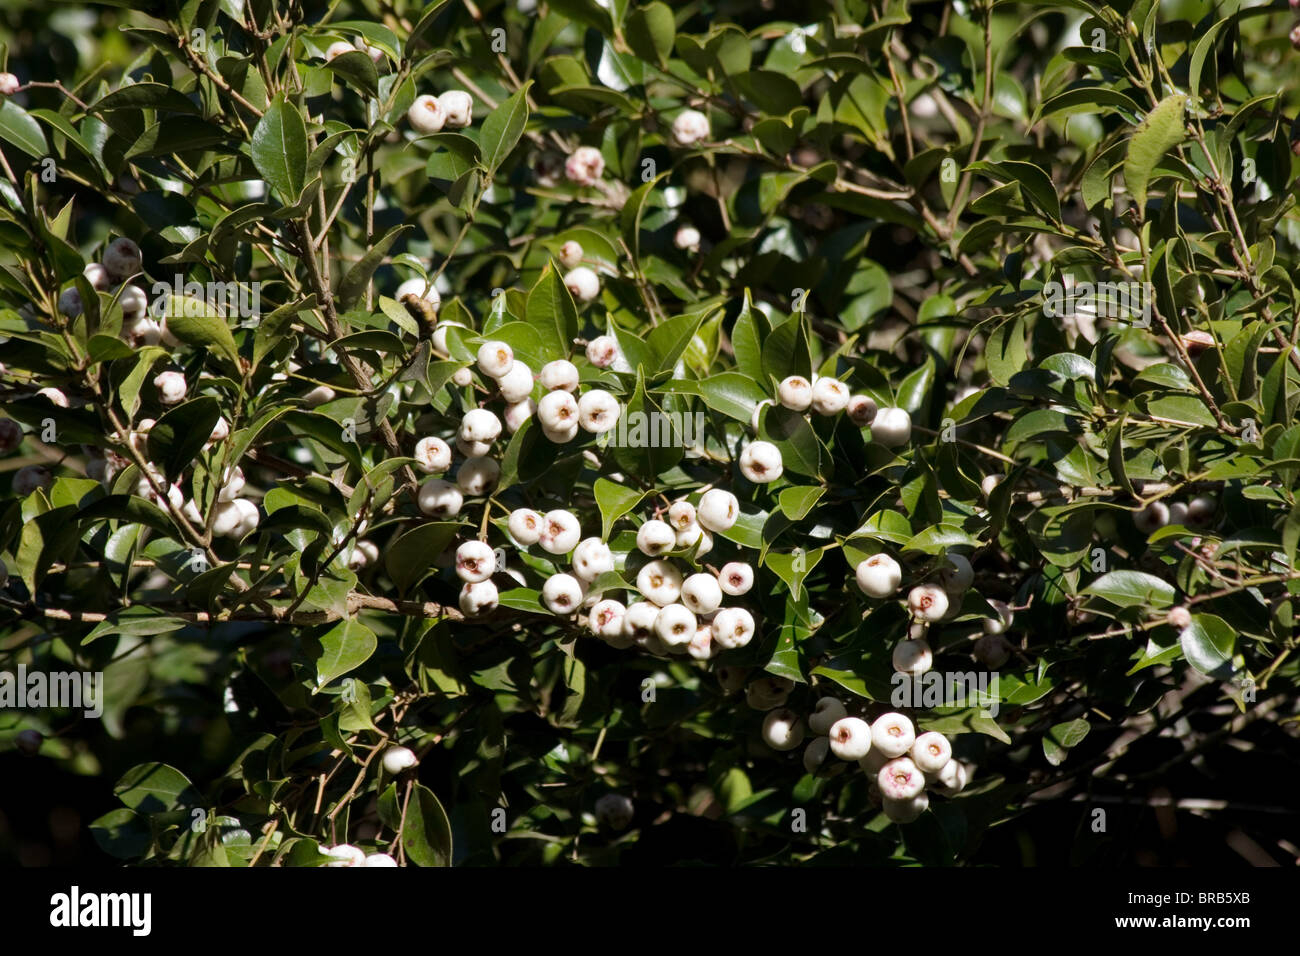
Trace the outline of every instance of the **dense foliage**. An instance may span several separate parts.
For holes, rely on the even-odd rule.
[[[138,12],[114,5],[0,11],[0,86],[0,562],[0,670],[102,674],[101,715],[62,701],[0,701],[0,777],[43,786],[0,799],[0,858],[48,861],[41,806],[67,799],[108,860],[198,865],[310,865],[387,854],[405,864],[1261,861],[1297,855],[1276,825],[1295,776],[1300,446],[1294,70],[1286,5],[1133,2],[722,2],[169,0]],[[875,769],[813,713],[905,717],[947,739],[965,784],[927,771],[928,804],[883,812]],[[987,685],[987,698],[898,697],[900,671]],[[673,529],[655,554],[645,544],[661,519]],[[1179,806],[1180,837],[1152,812]]]

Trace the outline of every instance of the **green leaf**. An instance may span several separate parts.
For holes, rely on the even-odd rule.
[[[819,486],[795,486],[782,489],[778,497],[780,510],[793,520],[797,521],[803,519],[825,492],[826,488]]]
[[[1148,114],[1130,140],[1124,167],[1125,180],[1140,215],[1145,207],[1148,187],[1152,174],[1165,153],[1185,139],[1184,115],[1187,99],[1186,94],[1176,93],[1165,98]]]
[[[552,264],[548,262],[537,282],[530,291],[526,300],[525,321],[538,331],[544,347],[547,361],[568,357],[573,338],[578,334],[579,324],[576,306],[571,295]]]
[[[480,133],[479,141],[483,162],[491,176],[514,148],[523,134],[529,115],[527,97],[532,81],[528,81],[523,87],[505,100],[484,120]]]
[[[337,296],[343,310],[349,310],[362,299],[374,273],[394,243],[407,232],[415,228],[409,224],[392,227],[383,237],[376,241],[360,260],[351,267],[338,286]]]
[[[436,558],[453,540],[461,528],[460,524],[448,522],[429,522],[417,526],[399,537],[386,548],[384,554],[385,568],[401,593],[405,593],[433,569]]]
[[[149,762],[133,767],[122,776],[114,787],[114,793],[128,808],[143,813],[155,813],[202,806],[202,798],[184,774],[169,765],[158,762]]]
[[[1179,641],[1184,657],[1196,670],[1212,678],[1223,680],[1231,678],[1237,670],[1233,661],[1237,636],[1236,631],[1220,617],[1210,614],[1193,614],[1190,625],[1181,631]]]
[[[1068,757],[1068,751],[1084,739],[1090,730],[1090,724],[1085,719],[1077,719],[1072,721],[1056,724],[1049,728],[1042,740],[1043,751],[1048,762],[1054,766],[1058,766]]]
[[[638,8],[628,15],[624,31],[628,44],[636,54],[644,60],[656,62],[661,66],[665,65],[674,45],[676,30],[673,12],[665,3],[654,2]]]
[[[176,481],[184,469],[192,465],[209,438],[222,412],[215,397],[203,396],[177,406],[164,413],[150,429],[147,440],[150,460],[160,465],[169,481]]]
[[[317,678],[317,691],[337,678],[351,671],[369,659],[377,647],[377,636],[366,626],[355,620],[346,620],[339,623],[319,639],[321,654],[316,658]]]
[[[166,302],[164,312],[168,331],[183,343],[212,350],[238,366],[239,358],[237,347],[226,320],[215,307],[200,299],[188,296],[170,296]]]
[[[378,74],[374,63],[367,53],[357,50],[333,57],[324,64],[325,68],[337,74],[348,85],[356,88],[369,97],[378,96]]]
[[[1129,570],[1117,570],[1105,574],[1083,590],[1082,594],[1099,597],[1120,608],[1143,607],[1155,609],[1167,608],[1174,603],[1175,588],[1167,582],[1148,573]]]
[[[307,175],[308,143],[306,128],[300,111],[281,96],[276,99],[263,115],[253,132],[251,144],[252,159],[257,169],[286,205],[294,205],[301,196]]]
[[[48,154],[48,148],[41,125],[7,96],[0,100],[0,138],[10,143],[34,158],[40,159]]]
[[[990,335],[986,352],[986,362],[989,374],[996,384],[1004,386],[1008,384],[1013,376],[1024,369],[1028,362],[1028,353],[1025,336],[1025,324],[1023,316],[1003,323]]]
[[[623,486],[600,476],[595,481],[593,488],[594,496],[602,517],[602,539],[608,540],[614,523],[621,517],[636,507],[649,492],[645,490],[637,490]]]
[[[407,857],[421,867],[444,867],[452,865],[452,833],[451,826],[445,811],[434,793],[423,785],[416,783],[407,808],[405,824],[402,833],[402,841]]]

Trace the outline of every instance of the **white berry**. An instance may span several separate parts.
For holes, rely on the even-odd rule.
[[[670,647],[688,644],[695,636],[698,624],[695,614],[683,604],[671,603],[663,607],[655,622],[655,634]]]
[[[499,593],[497,586],[490,580],[476,582],[464,584],[460,592],[458,602],[461,611],[468,616],[473,616],[487,613],[498,607]]]
[[[604,599],[597,603],[592,609],[588,619],[589,627],[596,636],[606,640],[614,639],[622,636],[626,609],[621,602],[611,599]]]
[[[595,184],[603,174],[605,164],[602,154],[598,149],[588,146],[580,146],[569,155],[565,164],[565,175],[571,181],[581,186],[590,186]]]
[[[681,602],[696,614],[709,614],[718,609],[722,600],[722,591],[716,578],[710,573],[695,573],[684,580],[681,590]]]
[[[908,606],[914,617],[921,621],[934,622],[943,618],[947,613],[949,606],[948,596],[942,588],[932,585],[919,585],[911,590],[908,595]]]
[[[567,360],[559,359],[549,362],[543,366],[539,374],[539,380],[544,390],[548,391],[562,390],[571,392],[577,389],[579,382],[579,373],[577,367]]]
[[[751,641],[755,632],[755,622],[748,610],[741,608],[723,608],[717,612],[712,622],[714,640],[725,649],[744,647]]]
[[[567,240],[560,248],[557,256],[561,265],[566,269],[573,269],[580,265],[584,255],[584,250],[580,243],[574,240]]]
[[[930,731],[917,736],[911,749],[911,758],[924,773],[937,773],[950,761],[952,753],[951,745],[945,736],[939,732]]]
[[[638,589],[646,598],[662,608],[679,600],[683,580],[680,571],[667,560],[660,559],[648,562],[638,573],[636,581]]]
[[[940,570],[939,577],[944,590],[950,595],[960,595],[970,588],[974,580],[974,572],[969,560],[962,555],[954,553],[950,553],[945,556],[946,560],[946,566]]]
[[[579,266],[566,274],[563,281],[566,287],[575,300],[581,303],[586,303],[595,299],[599,293],[600,289],[599,278],[595,272],[586,266]]]
[[[600,575],[614,570],[614,557],[608,545],[599,538],[591,537],[581,541],[575,547],[573,553],[573,564],[574,574],[580,579],[589,583],[595,581]]]
[[[541,532],[538,540],[544,550],[552,554],[567,554],[578,544],[581,534],[580,524],[577,518],[568,511],[558,509],[547,512],[544,517]]]
[[[445,109],[436,97],[430,94],[423,94],[416,97],[409,108],[407,114],[407,120],[413,130],[422,135],[437,133],[442,130],[447,121],[447,113]]]
[[[777,397],[780,404],[786,408],[800,412],[808,410],[812,403],[813,391],[813,386],[807,379],[801,376],[795,375],[786,378],[779,383]]]
[[[508,372],[497,379],[497,385],[504,401],[510,404],[524,402],[532,393],[534,386],[533,373],[526,363],[516,359]]]
[[[820,415],[827,416],[837,414],[846,408],[850,399],[850,393],[848,387],[836,379],[829,377],[824,377],[817,380],[812,386],[811,401],[812,409]]]
[[[609,335],[602,335],[589,341],[586,347],[586,355],[589,361],[594,365],[601,368],[609,367],[619,358],[620,351],[615,339]]]
[[[697,520],[706,529],[716,532],[725,531],[734,526],[740,515],[740,508],[736,496],[730,492],[714,488],[704,493],[697,508]]]
[[[462,543],[458,548],[456,554],[456,573],[463,581],[474,583],[488,579],[495,571],[495,554],[492,548],[484,542],[475,540]]]
[[[453,90],[442,93],[438,98],[438,103],[442,108],[445,115],[445,125],[449,128],[455,129],[467,127],[472,123],[472,116],[473,102],[469,93],[461,90]]]
[[[509,373],[514,363],[514,356],[511,347],[506,343],[494,340],[483,343],[480,347],[477,354],[477,362],[480,369],[484,374],[494,379],[498,379]]]
[[[522,508],[511,512],[508,519],[508,529],[512,537],[519,543],[526,546],[537,543],[540,539],[544,523],[542,515],[532,509]]]
[[[746,563],[733,561],[726,564],[720,569],[718,580],[720,588],[725,594],[733,596],[743,595],[751,589],[754,579],[753,567]]]
[[[859,587],[867,596],[878,599],[890,597],[898,590],[902,579],[902,571],[897,561],[887,554],[880,553],[871,556],[859,563],[855,570],[855,576]]]
[[[406,747],[398,745],[389,747],[382,755],[383,768],[391,775],[396,775],[417,765],[418,759],[413,751]]]
[[[900,713],[887,713],[876,719],[871,726],[872,746],[888,758],[892,759],[908,753],[915,740],[915,732],[911,721]]]
[[[579,580],[569,574],[560,573],[550,576],[542,587],[542,600],[552,612],[558,614],[569,614],[578,608],[584,598],[584,590]]]
[[[873,741],[870,725],[860,718],[854,717],[844,717],[832,723],[828,733],[830,750],[839,758],[848,761],[856,761],[862,759],[871,750]]]
[[[780,451],[774,444],[764,441],[755,441],[748,444],[742,452],[739,459],[739,466],[742,473],[749,481],[756,483],[770,483],[780,478],[783,472],[783,461]]]
[[[846,411],[851,421],[860,428],[870,426],[876,417],[877,411],[876,403],[868,396],[859,394],[851,397],[846,407]]]
[[[463,493],[476,496],[490,493],[495,487],[500,476],[500,465],[495,459],[484,457],[472,457],[463,462],[457,473],[457,484]]]
[[[671,131],[671,139],[677,146],[687,147],[695,145],[707,139],[710,134],[709,119],[702,113],[692,109],[686,109],[677,115],[672,122]]]
[[[886,407],[878,410],[870,426],[872,440],[887,447],[897,447],[905,444],[910,440],[912,426],[910,414],[904,409],[895,407]]]
[[[804,723],[797,713],[788,708],[779,708],[769,712],[763,722],[762,732],[764,741],[776,751],[787,751],[798,747],[805,737]]]
[[[882,767],[877,776],[877,782],[884,798],[894,800],[908,800],[921,793],[925,785],[925,778],[922,772],[909,757],[901,756],[891,760]]]
[[[674,244],[680,250],[693,252],[698,250],[701,240],[701,233],[694,226],[682,226],[677,229],[674,238]]]
[[[813,733],[827,735],[835,723],[847,716],[847,711],[843,704],[836,698],[828,696],[818,699],[813,712],[808,719],[809,726]]]
[[[417,494],[417,505],[424,514],[437,517],[452,517],[459,513],[463,503],[462,493],[456,485],[442,479],[428,479],[421,485]]]
[[[902,673],[918,676],[930,670],[933,665],[932,651],[928,643],[920,638],[900,641],[895,647],[892,654],[892,663],[895,671]]]
[[[651,519],[642,524],[637,532],[636,541],[638,549],[647,556],[654,557],[672,549],[675,545],[676,537],[674,529],[667,523],[658,519]]]
[[[428,474],[439,474],[444,472],[450,467],[452,459],[452,452],[450,446],[441,438],[434,436],[428,436],[420,440],[415,446],[414,457],[420,470]]]
[[[143,263],[141,251],[138,245],[130,239],[123,237],[112,241],[105,250],[102,260],[103,265],[112,279],[117,282],[123,282],[141,272]]]
[[[578,401],[578,418],[580,426],[586,431],[596,434],[601,434],[612,430],[616,425],[621,412],[621,405],[613,395],[606,391],[594,389],[584,392]],[[557,394],[568,394],[562,391]]]

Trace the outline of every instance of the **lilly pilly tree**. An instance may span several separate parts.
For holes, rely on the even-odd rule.
[[[1295,318],[1291,56],[1282,13],[1257,7],[1223,15],[1206,4],[814,4],[788,23],[747,4],[285,4],[224,2],[103,10],[75,58],[36,9],[8,47],[0,193],[4,586],[0,638],[7,670],[104,672],[103,717],[90,720],[62,705],[1,713],[0,740],[71,771],[111,778],[122,807],[96,806],[95,838],[114,857],[222,865],[674,861],[997,861],[1026,839],[1049,859],[1124,860],[1153,786],[1219,801],[1209,832],[1245,829],[1266,855],[1278,847],[1267,820],[1234,809],[1271,796],[1238,785],[1242,749],[1274,763],[1294,743],[1300,369]]]

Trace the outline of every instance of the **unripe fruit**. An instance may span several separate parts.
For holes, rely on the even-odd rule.
[[[873,422],[877,413],[877,406],[874,400],[865,395],[854,395],[849,400],[846,410],[851,421],[859,428],[870,426]]]
[[[844,717],[832,723],[828,733],[830,750],[839,758],[848,761],[855,761],[864,758],[872,747],[872,735],[870,726],[862,719],[855,717]]]
[[[1169,523],[1175,525],[1186,525],[1188,513],[1188,506],[1181,502],[1174,502],[1169,504]]]
[[[578,400],[578,422],[583,429],[594,434],[602,434],[611,430],[616,426],[621,412],[621,405],[613,395],[606,391],[598,389],[593,389],[585,392]],[[568,394],[563,391],[557,394]]]
[[[849,388],[843,383],[834,378],[828,377],[821,377],[812,386],[811,404],[813,411],[824,416],[834,415],[844,410],[848,405],[850,398]]]
[[[459,437],[466,442],[492,442],[499,436],[502,428],[500,421],[490,410],[479,408],[475,408],[466,412],[460,424]]]
[[[462,543],[458,548],[456,554],[456,573],[463,581],[474,583],[489,579],[495,571],[495,554],[492,548],[484,542],[475,540]]]
[[[894,407],[880,408],[870,426],[872,440],[887,447],[897,447],[906,444],[910,439],[912,424],[910,415],[905,409]]]
[[[565,176],[571,181],[581,186],[591,186],[600,180],[604,170],[604,160],[600,151],[594,147],[586,146],[580,146],[569,155],[565,163]]]
[[[755,630],[755,622],[748,610],[741,608],[723,608],[717,612],[712,622],[714,641],[724,649],[732,649],[746,646],[753,638]]]
[[[504,401],[510,404],[524,402],[532,393],[534,386],[534,381],[531,369],[523,362],[516,359],[508,373],[497,379],[497,385]]]
[[[14,474],[11,486],[12,492],[15,496],[24,497],[39,489],[48,490],[53,482],[53,477],[49,470],[42,466],[36,465],[30,465],[17,470]]]
[[[499,602],[499,592],[497,587],[490,579],[473,583],[467,583],[463,585],[459,595],[458,603],[462,613],[468,616],[473,616],[488,613],[496,608]]]
[[[21,426],[15,420],[5,418],[0,420],[0,454],[7,454],[20,446],[24,436]]]
[[[567,553],[573,550],[580,540],[581,532],[579,520],[570,512],[560,509],[547,512],[544,516],[541,531],[538,539],[542,548],[549,553],[558,555]]]
[[[1172,608],[1168,611],[1166,619],[1168,624],[1175,629],[1181,630],[1190,626],[1192,619],[1190,611],[1184,606],[1179,605]]]
[[[39,753],[45,737],[38,731],[30,728],[18,733],[15,738],[15,745],[19,752],[26,756],[33,756]]]
[[[508,529],[512,537],[520,544],[527,546],[538,542],[544,525],[544,519],[538,512],[527,508],[521,508],[511,512],[508,519]]]
[[[584,596],[581,583],[573,576],[563,573],[558,573],[547,579],[543,586],[542,593],[543,602],[554,613],[562,615],[571,613],[579,608]]]
[[[599,276],[592,270],[584,266],[579,266],[566,274],[563,281],[567,289],[577,302],[582,303],[590,302],[598,296],[600,289]]]
[[[698,625],[696,617],[685,605],[672,603],[662,608],[655,622],[655,633],[669,648],[685,645],[694,639]]]
[[[916,737],[910,752],[915,765],[925,773],[938,773],[951,759],[951,746],[945,735],[931,730]]]
[[[660,559],[648,562],[638,573],[636,581],[638,589],[646,598],[662,608],[679,601],[683,580],[680,571],[668,561]]]
[[[986,499],[991,497],[995,488],[1001,483],[1002,477],[995,474],[991,474],[984,477],[981,482],[981,492]]]
[[[442,479],[428,479],[421,485],[417,494],[417,505],[424,514],[433,517],[452,517],[459,513],[463,503],[463,497],[456,485]]]
[[[633,820],[635,812],[634,803],[624,795],[610,793],[601,797],[596,801],[595,808],[596,815],[600,824],[614,830],[622,830],[627,828]]]
[[[693,146],[707,139],[710,134],[709,119],[702,113],[692,109],[687,109],[678,114],[673,120],[671,128],[671,138],[673,143],[679,146],[686,147]]]
[[[1006,663],[1010,657],[1012,649],[1010,643],[1000,634],[985,634],[976,641],[973,650],[973,655],[977,661],[988,668],[996,670]]]
[[[83,305],[80,293],[74,286],[62,292],[58,300],[58,308],[60,313],[68,318],[74,318],[80,315],[83,309]]]
[[[130,239],[123,237],[115,240],[108,245],[102,258],[102,263],[108,274],[115,282],[123,282],[140,273],[143,263],[141,251],[138,245]]]
[[[824,763],[830,751],[828,736],[816,736],[808,744],[804,751],[802,760],[805,771],[809,774],[815,774]]]
[[[604,599],[597,603],[591,611],[588,621],[592,633],[598,637],[607,640],[618,638],[623,635],[624,621],[626,613],[626,608],[621,602],[611,599]]]
[[[538,404],[529,398],[522,401],[508,405],[505,414],[505,424],[511,434],[517,432],[536,410]],[[516,365],[523,364],[517,362]]]
[[[580,243],[574,240],[568,240],[560,248],[557,257],[563,267],[570,270],[579,266],[584,256],[584,250]]]
[[[721,532],[728,530],[735,524],[741,514],[737,497],[732,492],[714,488],[704,493],[696,510],[698,523],[710,531]]]
[[[860,589],[869,597],[880,599],[889,597],[896,593],[901,583],[902,573],[900,565],[890,555],[879,553],[867,558],[858,564],[855,570],[855,578]]]
[[[943,618],[947,613],[949,606],[948,596],[942,588],[932,585],[919,585],[911,590],[908,595],[908,605],[913,616],[919,620],[930,622],[934,622]]]
[[[605,368],[613,365],[620,355],[620,351],[616,341],[611,335],[602,335],[588,342],[585,353],[588,360],[596,367]]]
[[[687,654],[695,660],[708,660],[721,650],[713,644],[711,622],[697,621],[696,633],[687,646]]]
[[[628,605],[623,618],[623,632],[626,637],[638,641],[642,641],[654,634],[655,625],[661,609],[652,603],[644,601],[639,601]]]
[[[455,129],[464,128],[470,125],[472,121],[473,102],[469,93],[461,90],[451,90],[440,94],[438,101],[446,116],[445,127]]]
[[[882,767],[877,776],[877,783],[884,798],[899,801],[911,799],[924,791],[925,778],[922,772],[909,757],[901,756],[891,760]]]
[[[816,704],[813,712],[808,719],[809,728],[816,734],[828,735],[833,725],[848,715],[844,705],[836,698],[828,696],[819,699]]]
[[[744,685],[747,669],[740,667],[724,665],[715,668],[715,675],[718,680],[719,686],[723,693],[728,696],[740,690]]]
[[[1134,513],[1133,522],[1138,531],[1146,535],[1150,535],[1169,522],[1169,508],[1163,501],[1153,501],[1141,510]]]
[[[393,868],[398,867],[396,860],[388,854],[383,853],[367,855],[363,867],[380,868]]]
[[[1191,524],[1198,527],[1207,526],[1213,519],[1217,509],[1217,504],[1214,496],[1202,495],[1194,498],[1189,503],[1187,517]]]
[[[968,773],[964,765],[954,759],[949,761],[932,777],[928,779],[931,788],[944,795],[951,796],[961,792],[965,787],[968,781]]]
[[[752,568],[748,563],[733,561],[726,564],[720,569],[718,580],[719,587],[723,593],[733,596],[739,596],[745,594],[751,589],[754,579],[754,573]]]
[[[895,824],[906,824],[914,822],[922,815],[929,805],[929,795],[923,791],[908,800],[896,800],[882,795],[881,807],[886,816]]]
[[[974,572],[969,560],[960,554],[950,553],[945,556],[946,566],[940,569],[939,574],[940,583],[949,595],[960,595],[970,588],[974,580]]]
[[[739,466],[742,473],[749,481],[756,483],[770,483],[780,478],[783,472],[783,461],[780,451],[774,444],[764,441],[755,441],[748,444],[741,453],[739,460]]]
[[[887,757],[891,759],[904,755],[910,750],[915,740],[915,732],[911,721],[906,717],[897,713],[887,713],[876,719],[871,726],[872,743],[874,747]]]
[[[108,291],[113,283],[106,268],[100,263],[93,262],[86,265],[82,273],[96,291]]]
[[[637,546],[640,551],[650,557],[655,557],[668,551],[674,547],[676,538],[674,529],[667,523],[658,519],[652,519],[647,521],[638,529],[636,539]]]
[[[793,681],[771,675],[767,675],[745,686],[746,703],[751,709],[767,711],[784,705],[793,689]]]
[[[375,543],[367,540],[356,541],[348,554],[348,566],[351,570],[358,571],[377,562],[379,558],[379,549]]]
[[[435,96],[427,93],[416,97],[409,108],[407,114],[407,120],[412,129],[419,134],[424,135],[440,132],[446,123],[447,119],[446,110]]]
[[[121,287],[118,294],[118,302],[126,320],[137,320],[143,317],[148,307],[148,300],[144,291],[132,283]],[[161,328],[158,332],[158,340],[161,340]],[[157,328],[157,322],[153,325]]]
[[[483,343],[480,347],[477,354],[477,362],[480,369],[484,374],[494,379],[498,379],[509,373],[514,363],[514,356],[511,347],[506,343],[494,340]]]
[[[697,512],[695,506],[684,499],[671,503],[668,513],[668,521],[676,533],[688,529],[697,522]]]
[[[469,368],[463,367],[454,372],[452,378],[452,383],[458,387],[467,387],[473,382],[472,374]]]
[[[579,373],[577,367],[567,360],[561,359],[549,362],[541,368],[539,380],[543,388],[547,391],[563,390],[571,392],[577,389],[579,382]]]
[[[366,854],[360,849],[347,843],[326,848],[321,851],[326,855],[333,858],[332,862],[323,865],[328,868],[364,866]]]
[[[235,507],[239,515],[239,522],[232,536],[235,540],[240,540],[253,532],[260,523],[260,513],[258,507],[251,501],[247,499],[235,499],[231,504]]]
[[[7,72],[0,73],[0,96],[8,96],[12,95],[18,91],[21,85],[15,74]]]
[[[682,226],[677,229],[674,238],[674,244],[679,250],[694,252],[698,250],[701,240],[699,230],[692,226]]]
[[[421,471],[428,474],[439,474],[444,472],[450,467],[452,459],[452,452],[450,446],[441,438],[434,436],[429,436],[422,439],[415,445],[414,456]]]
[[[386,749],[381,758],[384,770],[391,775],[396,775],[417,765],[418,759],[412,750],[404,746],[396,745]]]
[[[779,383],[777,397],[780,404],[786,408],[800,412],[805,411],[811,406],[813,393],[813,386],[805,377],[795,375],[786,378]]]
[[[933,665],[932,650],[926,641],[918,639],[910,639],[899,642],[895,647],[892,654],[892,665],[897,672],[918,676],[930,670]]]
[[[681,587],[681,602],[697,615],[709,614],[718,609],[722,600],[722,592],[717,579],[710,573],[697,573],[686,578]]]
[[[784,752],[798,747],[805,737],[804,723],[797,713],[788,708],[779,708],[769,712],[763,722],[762,733],[764,741],[775,750]]]
[[[573,395],[565,390],[547,392],[538,403],[537,418],[544,428],[567,430],[571,428],[577,430],[579,419],[579,406]]]
[[[225,480],[218,494],[219,500],[228,502],[236,499],[245,486],[245,477],[241,468],[237,464],[228,469],[225,476]]]
[[[500,465],[496,460],[486,457],[472,457],[463,462],[457,473],[457,485],[464,494],[478,496],[488,494],[495,488],[500,476]]]
[[[989,604],[995,616],[984,620],[983,627],[986,634],[1000,634],[1010,627],[1014,619],[1014,614],[1009,605],[1004,602],[995,600],[989,600]]]
[[[573,562],[574,574],[580,579],[589,583],[594,581],[602,574],[614,570],[614,557],[608,545],[599,538],[591,537],[579,542],[573,552]]]

